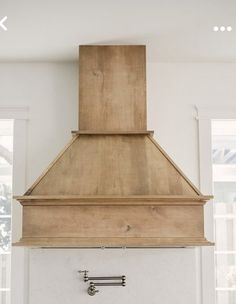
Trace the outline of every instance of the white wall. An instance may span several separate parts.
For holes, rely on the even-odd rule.
[[[29,296],[30,304],[43,304],[88,303],[93,300],[97,303],[118,303],[122,302],[133,304],[149,303],[176,304],[200,304],[199,266],[196,249],[184,249],[96,250],[62,250],[34,249],[30,251],[30,270],[29,277],[30,281]],[[154,129],[156,138],[159,142],[193,182],[198,185],[198,151],[196,114],[194,108],[194,104],[206,104],[214,106],[218,104],[233,103],[236,99],[236,64],[186,64],[160,63],[148,65],[148,121],[149,129]],[[70,63],[6,63],[0,65],[0,105],[27,105],[30,109],[30,118],[28,132],[27,167],[27,183],[29,186],[55,156],[70,138],[70,130],[77,128],[77,111],[78,73],[76,64]],[[125,274],[128,278],[128,283],[125,289],[104,287],[100,294],[96,296],[96,300],[85,293],[85,284],[76,276],[76,270],[86,268],[96,275],[112,275]]]
[[[29,106],[30,113],[27,156],[28,160],[27,169],[27,184],[30,185],[55,156],[63,147],[71,137],[70,131],[77,128],[77,119],[78,73],[77,66],[74,64],[56,63],[58,64],[42,63],[13,63],[9,64],[0,64],[0,105]]]

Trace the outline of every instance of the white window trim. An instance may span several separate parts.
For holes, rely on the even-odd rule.
[[[236,119],[236,105],[232,104],[212,107],[204,106],[196,106],[197,114],[199,142],[199,165],[200,189],[203,194],[210,194],[213,192],[212,162],[212,140],[211,121],[215,119]],[[216,303],[215,282],[215,274],[214,251],[214,247],[205,247],[199,249],[199,254],[201,290],[201,299],[200,303],[203,304]],[[213,201],[206,204],[204,212],[205,222],[205,235],[209,240],[213,240],[214,236],[213,204]]]
[[[13,194],[23,194],[26,188],[26,158],[27,136],[27,124],[29,117],[29,112],[28,107],[10,106],[0,106],[0,119],[14,119],[13,165]],[[22,247],[12,247],[11,260],[11,304],[28,304],[28,250]],[[14,242],[21,237],[22,215],[22,209],[19,203],[13,200],[12,209],[12,241]]]

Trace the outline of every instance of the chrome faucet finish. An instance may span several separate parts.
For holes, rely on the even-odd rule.
[[[95,294],[99,292],[100,291],[96,289],[96,287],[101,286],[126,286],[126,276],[97,276],[92,277],[88,276],[88,270],[81,270],[77,271],[81,274],[84,274],[83,278],[84,282],[86,282],[90,281],[87,291],[90,296],[94,296]],[[105,281],[110,281],[108,282],[104,282]],[[99,281],[103,281],[103,282],[99,282]]]

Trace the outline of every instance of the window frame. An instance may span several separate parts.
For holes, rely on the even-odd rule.
[[[26,186],[26,159],[27,137],[27,132],[29,116],[29,109],[25,106],[0,106],[0,119],[11,119],[14,121],[13,138],[13,177],[12,184],[13,194],[17,194],[24,193]],[[11,304],[28,304],[28,249],[21,247],[12,247],[11,254]],[[21,205],[14,200],[12,202],[12,242],[14,242],[21,237],[22,211]]]
[[[199,158],[199,183],[201,192],[209,194],[213,193],[212,158],[212,131],[211,124],[212,120],[222,119],[223,120],[236,119],[236,106],[232,104],[227,105],[210,107],[208,106],[195,106],[197,114],[196,119],[198,123],[198,136]],[[214,247],[202,247],[204,248],[199,248],[198,255],[200,270],[199,278],[201,286],[201,304],[216,303],[215,280]],[[207,239],[214,240],[214,220],[213,201],[211,201],[205,205],[204,214],[205,224],[204,228]]]

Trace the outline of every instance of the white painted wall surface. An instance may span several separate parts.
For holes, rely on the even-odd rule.
[[[31,271],[30,294],[30,303],[37,304],[47,303],[54,304],[92,303],[103,304],[107,303],[118,304],[122,303],[153,304],[161,303],[163,304],[176,303],[180,304],[185,303],[193,303],[196,295],[195,287],[195,274],[191,272],[195,262],[194,258],[193,249],[167,249],[159,250],[153,249],[147,250],[139,249],[119,250],[115,249],[95,250],[60,250],[56,249],[52,250],[32,250],[30,257]],[[82,276],[77,274],[78,269],[87,269],[91,270],[91,275],[121,275],[125,274],[127,277],[127,287],[99,287],[100,292],[93,297],[89,296],[86,291],[88,285],[83,282]]]
[[[132,304],[151,303],[174,304],[201,304],[200,271],[197,250],[193,249],[121,250],[56,250],[32,249],[29,255],[29,304],[54,304],[93,303],[127,303]],[[192,63],[185,64],[179,63],[148,64],[148,127],[155,130],[155,137],[158,141],[192,181],[197,185],[199,177],[197,127],[194,104],[216,105],[228,103],[232,105],[236,100],[236,64]],[[77,128],[77,100],[78,92],[77,65],[73,63],[5,63],[0,65],[0,105],[20,105],[29,106],[30,112],[28,135],[27,164],[27,181],[28,187],[56,155],[70,138],[70,130]],[[76,276],[76,270],[86,268],[96,275],[116,275],[123,274],[127,275],[127,288],[114,288],[104,287],[96,298],[89,297],[85,292],[85,284]]]

